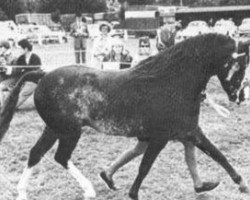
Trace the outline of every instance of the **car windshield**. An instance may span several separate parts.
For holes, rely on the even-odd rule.
[[[193,27],[207,26],[206,25],[206,23],[204,22],[191,22],[191,24],[190,22],[188,26]]]
[[[224,26],[234,26],[233,22],[229,21],[226,21],[222,22],[216,22],[215,26],[219,27]]]
[[[33,31],[36,32],[49,32],[50,30],[48,27],[44,26],[38,26],[34,27]]]
[[[63,28],[59,26],[53,26],[49,28],[53,31],[63,31]]]
[[[250,18],[246,19],[245,18],[242,22],[242,24],[249,24],[250,22]]]
[[[19,27],[19,29],[20,33],[25,34],[33,32],[32,31],[32,27],[30,26],[23,25]]]

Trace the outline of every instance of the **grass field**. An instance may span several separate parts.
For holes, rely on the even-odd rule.
[[[177,142],[170,142],[161,153],[143,184],[140,191],[140,200],[250,200],[250,195],[241,194],[238,190],[238,186],[234,184],[225,171],[215,162],[199,151],[197,151],[198,165],[200,174],[204,181],[213,180],[221,180],[220,186],[213,191],[200,195],[194,193],[192,182],[184,161],[183,148],[181,144]],[[227,98],[216,79],[212,79],[209,84],[208,91],[219,103],[227,107],[231,112],[230,118],[226,119],[221,117],[210,107],[203,105],[201,111],[201,126],[207,135],[226,156],[250,185],[250,115],[249,106],[226,105]],[[79,143],[72,156],[72,160],[81,171],[85,175],[92,181],[97,192],[97,196],[96,200],[125,200],[129,199],[127,195],[128,191],[136,176],[141,157],[138,158],[131,162],[119,171],[114,177],[117,185],[123,189],[116,192],[107,190],[103,183],[98,179],[98,173],[113,161],[116,157],[136,143],[135,139],[119,137],[106,136],[102,134],[98,134],[93,131],[88,131],[87,134],[83,134]],[[34,108],[33,100],[29,99],[21,109],[16,112],[10,128],[6,136],[0,146],[0,200],[13,200],[17,195],[16,186],[22,172],[27,162],[29,151],[41,134],[44,126],[43,122]],[[84,199],[83,192],[75,180],[60,166],[54,162],[53,158],[57,144],[47,154],[45,158],[36,167],[28,188],[28,195],[30,200],[80,200]],[[74,62],[74,56],[70,44],[60,46],[56,45],[43,47],[36,47],[35,51],[41,55],[43,62],[47,66],[49,70],[58,66],[70,64]],[[131,41],[128,46],[133,50],[134,46],[137,45],[136,41]]]

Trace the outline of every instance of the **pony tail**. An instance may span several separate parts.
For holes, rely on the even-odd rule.
[[[28,81],[36,83],[45,75],[45,72],[38,70],[40,71],[35,71],[29,72],[23,75],[18,81],[6,99],[0,111],[0,143],[3,138],[9,127],[9,126],[14,114],[18,100],[19,94],[23,85],[26,82],[24,81]]]

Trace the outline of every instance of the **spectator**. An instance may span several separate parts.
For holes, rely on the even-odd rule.
[[[5,63],[2,63],[7,69],[5,76],[5,80],[3,80],[0,84],[0,102],[2,106],[6,98],[6,95],[11,91],[15,84],[23,74],[24,73],[31,70],[34,70],[34,66],[29,69],[21,69],[21,70],[18,68],[11,70],[13,68],[8,68],[8,65],[13,64],[13,60],[10,59],[10,57],[5,57]],[[19,65],[32,65],[32,66],[36,65],[40,66],[41,64],[40,58],[36,55],[37,54],[32,53],[32,45],[26,40],[21,40],[18,44],[23,49],[24,53],[16,60],[14,64]],[[37,85],[31,82],[26,82],[19,96],[19,100],[17,106],[18,107],[30,96],[31,96],[34,91]],[[1,43],[4,44],[6,43]]]
[[[16,65],[29,66],[31,67],[29,68],[23,69],[21,73],[16,73],[19,74],[19,77],[25,73],[41,67],[41,61],[40,57],[36,54],[32,52],[33,48],[33,46],[25,39],[22,40],[18,42],[18,44],[22,49],[23,50],[23,54],[17,59],[16,64]],[[18,108],[32,95],[37,85],[38,84],[36,84],[32,82],[26,82],[22,89],[21,93],[20,93],[18,102],[17,107]]]
[[[151,46],[150,40],[148,36],[144,36],[140,38],[139,39],[138,52],[133,61],[133,64],[132,65],[134,66],[153,55],[157,53],[158,52],[152,51]]]
[[[208,22],[208,25],[211,27],[215,26],[214,25],[214,19],[212,18],[210,18]]]
[[[110,33],[111,29],[110,25],[106,23],[104,23],[99,26],[100,34],[97,38],[95,38],[93,46],[93,51],[92,64],[94,68],[101,68],[102,62],[105,56],[105,55],[109,53],[111,49],[111,43],[112,39],[109,33]]]
[[[139,38],[139,53],[138,51],[139,55],[141,55],[150,56],[151,52],[151,47],[150,40],[148,36],[143,37]]]
[[[158,50],[158,51],[162,51],[166,48],[168,48],[174,45],[175,40],[176,30],[175,24],[166,24],[161,27],[161,28],[157,30],[156,46]]]
[[[89,35],[88,28],[87,29],[86,17],[82,18],[82,16],[81,12],[77,12],[76,14],[76,18],[75,22],[71,24],[71,29],[70,34],[73,38],[74,36],[74,46],[76,63],[78,64],[86,62],[86,57],[87,43],[87,39]]]
[[[15,57],[13,55],[10,43],[7,41],[1,41],[0,44],[0,55],[2,55],[5,59],[7,65],[9,65],[14,64],[15,60]]]
[[[0,67],[6,66],[6,61],[4,56],[0,54]]]
[[[11,50],[10,45],[8,41],[4,41],[0,42],[0,55],[1,59],[0,64],[1,68],[0,81],[0,105],[2,106],[6,96],[6,94],[15,84],[18,79],[18,77],[14,76],[10,76],[10,72],[8,69],[6,73],[6,66],[14,64],[16,59],[15,58]]]
[[[124,48],[124,43],[119,39],[117,38],[112,41],[111,50],[108,54],[104,57],[103,62],[119,62],[120,64],[120,69],[130,68],[131,64],[132,61],[134,59],[130,56],[129,51]]]

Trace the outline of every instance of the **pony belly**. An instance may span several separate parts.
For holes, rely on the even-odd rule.
[[[107,135],[117,136],[132,137],[139,137],[142,135],[144,135],[144,129],[140,120],[125,120],[117,122],[116,120],[112,119],[105,119],[101,120],[95,121],[96,127],[97,125],[100,131],[101,132]]]

